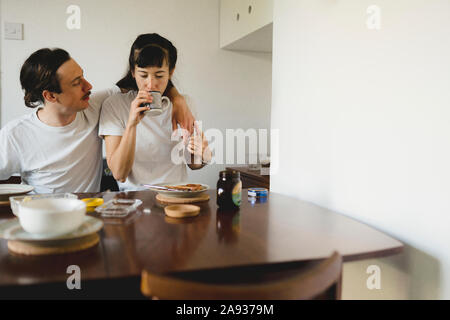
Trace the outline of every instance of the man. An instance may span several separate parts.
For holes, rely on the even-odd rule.
[[[119,91],[118,87],[91,95],[92,85],[84,78],[82,69],[65,50],[44,48],[34,52],[25,62],[21,70],[20,79],[26,105],[31,108],[37,108],[35,112],[26,115],[7,124],[0,132],[0,180],[8,179],[12,174],[20,173],[23,183],[34,186],[36,193],[83,192],[99,192],[102,173],[102,141],[98,136],[98,123],[101,105],[108,96]],[[186,106],[181,105],[174,113],[176,117],[182,117],[182,126],[192,131],[193,118]]]

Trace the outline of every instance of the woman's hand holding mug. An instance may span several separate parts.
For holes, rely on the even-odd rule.
[[[137,126],[145,115],[145,113],[143,112],[150,110],[150,107],[143,104],[147,103],[151,103],[153,101],[153,97],[152,96],[149,92],[145,91],[139,91],[138,94],[131,104],[131,105],[127,126]]]
[[[148,110],[143,113],[152,116],[156,116],[160,115],[169,107],[170,103],[170,101],[168,97],[164,96],[162,96],[161,92],[157,91],[150,91],[149,93],[152,97],[152,103],[148,104],[149,103],[143,104],[151,109]]]

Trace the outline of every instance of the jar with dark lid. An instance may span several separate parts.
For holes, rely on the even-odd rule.
[[[217,205],[222,209],[239,209],[241,204],[242,194],[242,183],[240,179],[240,173],[236,171],[226,170],[228,171],[221,171],[219,174],[219,179],[217,183]]]

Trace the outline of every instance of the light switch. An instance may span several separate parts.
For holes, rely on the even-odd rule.
[[[23,40],[23,24],[19,23],[11,23],[5,22],[5,39],[19,40]]]

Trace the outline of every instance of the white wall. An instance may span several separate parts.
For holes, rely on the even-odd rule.
[[[0,40],[0,129],[1,127],[1,122],[2,118],[1,113],[2,92],[1,88],[2,86],[2,81],[1,83],[2,77],[2,67],[1,63],[2,49],[2,41]],[[4,31],[2,30],[4,29],[2,15],[2,0],[0,0],[0,39],[2,39]]]
[[[271,176],[271,191],[289,194],[334,210],[364,222],[404,242],[407,246],[402,256],[346,264],[344,271],[343,298],[437,298],[450,299],[450,156],[450,41],[450,2],[446,0],[369,0],[338,1],[320,0],[276,0],[274,11],[274,25],[272,129],[280,129],[278,174]],[[382,289],[370,292],[365,286],[367,265],[379,264],[382,272]],[[369,5],[378,5],[382,11],[381,30],[369,30],[366,25],[367,15],[366,10]],[[277,147],[272,144],[272,156]]]
[[[219,49],[219,0],[167,0],[163,1],[149,0],[118,1],[102,0],[67,0],[1,0],[1,17],[3,21],[24,23],[25,41],[1,40],[2,53],[1,58],[2,75],[1,106],[1,125],[29,111],[24,105],[19,79],[20,68],[26,58],[34,51],[43,47],[61,47],[67,50],[78,62],[84,68],[86,77],[94,86],[94,90],[109,87],[119,79],[125,71],[130,47],[138,34],[151,32],[157,32],[171,40],[180,52],[175,75],[175,84],[179,90],[193,98],[194,104],[198,118],[203,121],[203,128],[217,128],[225,132],[225,128],[270,128],[271,80],[271,54],[230,52]],[[225,166],[209,166],[193,174],[190,179],[214,185],[218,178],[218,170]],[[68,5],[78,5],[81,9],[81,30],[67,30],[66,21],[69,16],[66,12]]]

